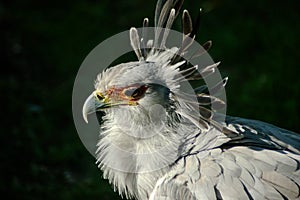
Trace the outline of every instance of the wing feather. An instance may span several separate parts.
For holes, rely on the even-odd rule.
[[[182,197],[185,199],[243,199],[271,199],[296,199],[300,197],[299,185],[300,185],[299,177],[299,170],[297,160],[300,160],[300,156],[287,151],[278,150],[278,151],[255,148],[250,148],[241,146],[223,150],[219,148],[204,151],[191,155],[187,155],[179,161],[186,164],[180,164],[180,171],[175,165],[171,172],[172,176],[167,176],[160,184],[156,185],[155,191],[161,190],[167,186],[170,188],[174,187],[183,186],[191,192],[186,192],[189,198]],[[166,195],[172,199],[180,199],[173,195],[167,192]]]

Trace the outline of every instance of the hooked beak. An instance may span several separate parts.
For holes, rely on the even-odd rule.
[[[106,98],[100,100],[96,97],[94,91],[86,100],[83,106],[82,112],[84,121],[87,123],[88,123],[87,115],[94,113],[99,110],[102,109],[110,107],[110,105],[107,100]]]

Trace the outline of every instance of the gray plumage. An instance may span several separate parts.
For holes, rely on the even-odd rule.
[[[102,171],[104,176],[122,196],[141,200],[208,199],[299,199],[300,175],[300,135],[263,122],[227,116],[225,122],[218,121],[217,109],[221,108],[226,105],[217,95],[221,88],[226,85],[227,77],[208,91],[207,85],[194,88],[195,98],[181,90],[180,83],[208,77],[215,72],[218,63],[200,69],[182,58],[194,41],[196,29],[199,24],[199,18],[193,26],[189,13],[185,10],[182,17],[183,25],[182,46],[168,49],[166,43],[170,28],[182,5],[183,0],[158,0],[155,16],[155,36],[153,40],[147,38],[147,30],[143,31],[141,39],[135,27],[130,30],[130,41],[139,61],[121,64],[106,70],[98,75],[95,86],[95,92],[88,98],[83,107],[83,115],[86,122],[88,113],[100,111],[105,113],[102,118],[101,131],[97,152],[97,164]],[[211,47],[210,40],[193,54],[192,58],[199,57]],[[146,17],[143,24],[144,28],[148,26],[149,21]]]

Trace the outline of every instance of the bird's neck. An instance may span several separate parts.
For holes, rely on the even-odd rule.
[[[115,120],[107,120],[104,124],[104,131],[101,133],[102,137],[98,144],[97,157],[97,162],[104,173],[104,178],[108,179],[120,193],[125,193],[127,197],[135,196],[143,199],[148,197],[159,177],[161,177],[178,158],[181,142],[182,144],[182,135],[172,128],[168,126],[164,126],[159,130],[159,134],[155,133],[156,129],[145,126],[143,136],[150,136],[148,137],[138,137],[141,133],[129,126],[124,127],[120,126],[120,122],[114,119]]]

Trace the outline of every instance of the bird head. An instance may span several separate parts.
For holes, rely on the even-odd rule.
[[[183,29],[182,46],[167,48],[166,43],[173,22],[177,14],[174,8],[182,5],[169,5],[168,9],[158,10],[156,16],[154,32],[154,39],[148,39],[146,35],[148,23],[148,19],[144,19],[144,26],[142,38],[140,39],[137,29],[131,27],[130,34],[130,42],[139,61],[133,62],[123,63],[108,69],[98,75],[95,86],[95,90],[86,100],[83,107],[83,118],[88,123],[88,114],[99,111],[103,111],[106,115],[105,119],[112,121],[121,129],[127,132],[136,132],[135,136],[140,137],[146,132],[153,132],[153,130],[158,124],[167,127],[175,127],[178,123],[182,124],[186,122],[202,129],[208,129],[212,118],[212,111],[204,107],[213,103],[225,104],[223,101],[210,95],[206,91],[208,87],[202,87],[194,89],[191,87],[190,80],[197,80],[215,73],[215,69],[219,63],[212,64],[199,69],[197,65],[193,65],[189,60],[184,57],[193,43],[195,36],[195,29],[198,29],[199,23],[198,18],[194,27],[189,14],[185,9],[182,18],[184,26]],[[198,57],[204,54],[211,46],[210,40],[192,54],[190,59]],[[227,78],[216,84],[215,90],[222,88],[226,83]]]
[[[172,124],[167,124],[172,126],[178,121],[174,120],[176,117],[175,109],[177,100],[175,99],[180,84],[175,79],[179,77],[180,73],[178,68],[167,66],[159,66],[156,62],[142,61],[137,61],[118,65],[112,68],[110,68],[98,75],[95,86],[95,89],[85,102],[83,108],[83,116],[85,121],[88,122],[88,115],[95,112],[100,111],[104,112],[109,118],[114,120],[122,129],[135,134],[142,138],[145,132],[151,132],[158,127],[161,127],[167,123],[175,122]]]

